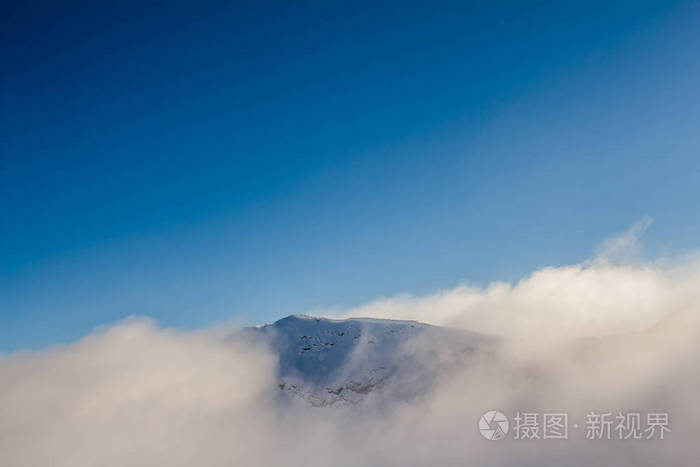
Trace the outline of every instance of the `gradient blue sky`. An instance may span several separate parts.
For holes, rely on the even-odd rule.
[[[424,2],[420,4],[363,2],[31,2],[3,2],[1,15],[0,162],[0,351],[41,347],[78,338],[96,326],[135,314],[152,315],[164,325],[191,328],[233,319],[255,324],[319,307],[352,306],[376,297],[405,292],[421,294],[467,282],[483,285],[493,280],[516,280],[540,267],[584,261],[604,237],[622,230],[647,214],[656,221],[644,239],[649,255],[672,254],[699,247],[700,232],[700,7],[688,2]]]

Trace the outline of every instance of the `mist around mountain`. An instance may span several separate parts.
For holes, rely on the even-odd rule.
[[[484,289],[465,287],[425,296],[382,299],[341,313],[348,320],[293,315],[272,323],[233,331],[228,327],[183,331],[159,326],[154,320],[136,316],[101,328],[75,342],[39,351],[0,356],[0,467],[31,467],[52,465],[122,467],[213,467],[289,465],[296,467],[414,466],[593,467],[697,467],[700,426],[700,312],[700,263],[669,267],[654,263],[617,266],[601,259],[585,264],[539,270],[516,284],[495,284]],[[663,439],[587,439],[586,416],[591,413],[667,413],[670,430]],[[569,418],[569,439],[515,439],[514,423],[518,413],[566,413]],[[485,439],[478,428],[482,415],[498,410],[512,423],[502,440]]]
[[[477,355],[494,350],[497,339],[475,333],[411,321],[365,318],[339,320],[301,315],[291,315],[274,323],[244,330],[239,338],[257,339],[268,344],[279,360],[277,368],[279,394],[281,402],[293,402],[297,397],[316,407],[326,407],[356,405],[368,399],[376,403],[407,402],[425,395],[441,375],[460,366],[468,365]]]
[[[0,466],[18,467],[52,465],[124,467],[193,466],[211,467],[289,465],[297,467],[412,466],[526,467],[647,466],[693,467],[697,465],[697,434],[700,430],[700,407],[696,402],[699,388],[700,328],[696,309],[674,313],[642,332],[552,341],[543,336],[533,339],[491,337],[461,330],[406,321],[370,319],[329,320],[318,317],[293,316],[265,326],[234,332],[218,329],[183,332],[162,328],[149,319],[133,318],[99,330],[74,343],[43,351],[0,358]],[[516,440],[512,430],[499,442],[482,438],[477,425],[484,412],[500,410],[512,423],[517,412],[565,412],[571,417],[568,440]],[[671,432],[664,439],[592,440],[586,438],[586,413],[619,411],[645,413],[668,412]]]

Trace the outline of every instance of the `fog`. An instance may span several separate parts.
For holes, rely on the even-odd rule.
[[[645,330],[675,311],[695,309],[700,305],[700,257],[694,252],[675,258],[663,258],[652,261],[643,260],[640,237],[650,224],[650,220],[644,219],[622,234],[606,239],[594,257],[580,264],[542,268],[515,284],[495,282],[484,288],[467,285],[425,296],[415,297],[408,295],[379,299],[362,306],[347,310],[328,310],[334,316],[365,316],[394,319],[412,319],[433,324],[450,326],[491,334],[521,338],[552,339],[610,335]]]
[[[594,258],[581,264],[541,269],[515,284],[495,283],[483,289],[467,286],[423,297],[400,297],[378,300],[356,309],[325,311],[333,315],[344,314],[421,320],[501,336],[500,344],[444,371],[430,390],[409,402],[386,403],[386,398],[369,397],[359,406],[317,409],[304,404],[280,405],[276,398],[275,357],[259,342],[225,339],[230,330],[210,329],[187,333],[163,328],[147,318],[132,318],[101,328],[80,341],[39,352],[22,352],[0,357],[0,467],[87,466],[352,466],[362,465],[479,466],[693,466],[700,454],[696,437],[700,430],[700,344],[700,269],[691,254],[681,259],[645,261],[638,254],[638,237],[644,226],[637,226],[623,235],[606,241]],[[481,414],[492,409],[503,411],[511,420],[516,412],[566,412],[570,423],[568,440],[515,440],[510,432],[505,440],[484,440],[476,426]],[[587,412],[668,412],[670,433],[664,439],[586,440]],[[409,347],[426,349],[432,342],[408,342]],[[426,365],[438,365],[442,356],[432,353]]]

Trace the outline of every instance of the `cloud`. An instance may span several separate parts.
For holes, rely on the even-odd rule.
[[[495,335],[555,339],[606,335],[639,331],[650,327],[669,313],[700,305],[700,262],[690,257],[673,262],[665,261],[643,261],[638,255],[641,250],[639,238],[652,222],[645,218],[626,232],[603,242],[596,256],[579,264],[546,268],[536,271],[515,284],[496,282],[484,288],[462,285],[452,289],[420,297],[405,295],[377,300],[362,306],[345,310],[330,310],[328,314],[341,317],[360,316],[396,319],[413,319],[433,324],[453,326]]]
[[[64,465],[69,466],[122,465],[206,465],[223,452],[210,448],[203,454],[200,450],[222,442],[222,436],[231,437],[241,443],[240,448],[228,451],[227,455],[233,462],[260,441],[248,436],[248,427],[255,427],[259,420],[261,399],[272,384],[274,360],[264,348],[225,345],[215,332],[180,333],[160,328],[148,319],[139,318],[126,320],[73,344],[38,353],[20,353],[0,360],[0,467]],[[204,454],[204,464],[197,463]]]
[[[603,241],[599,247],[595,259],[596,261],[608,263],[625,263],[629,264],[642,260],[642,249],[641,238],[654,221],[649,217],[644,217],[629,228],[626,232],[609,238]]]
[[[700,269],[694,260],[675,262],[621,262],[603,254],[579,265],[545,268],[514,284],[498,283],[482,289],[466,286],[422,297],[404,296],[380,300],[342,313],[420,320],[502,335],[501,345],[465,360],[434,342],[409,342],[411,355],[426,355],[424,364],[440,369],[436,385],[411,403],[384,404],[385,396],[351,408],[319,409],[303,405],[281,406],[276,399],[275,356],[259,343],[244,339],[225,339],[219,329],[182,332],[164,328],[146,318],[132,318],[101,329],[75,343],[40,352],[23,352],[0,357],[0,467],[41,467],[55,465],[78,467],[196,466],[201,467],[290,465],[301,466],[415,465],[420,466],[492,466],[656,465],[695,466],[696,435],[700,430],[700,375],[696,369],[700,358]],[[582,426],[565,441],[485,441],[476,430],[480,414],[498,408],[511,417],[518,411],[566,412]],[[633,412],[669,412],[672,432],[666,440],[610,441],[585,439],[585,413],[619,410]],[[610,241],[616,248],[634,245],[641,229],[633,229],[631,238]]]

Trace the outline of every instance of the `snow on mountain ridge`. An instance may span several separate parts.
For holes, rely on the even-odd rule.
[[[338,323],[355,322],[364,322],[388,325],[395,324],[412,324],[427,327],[436,327],[436,326],[414,320],[401,320],[380,318],[364,317],[338,318],[317,317],[315,316],[303,314],[293,314],[277,321],[277,322],[288,319],[313,320],[318,320],[326,322]]]
[[[428,353],[445,346],[457,351],[456,355],[469,356],[486,337],[453,329],[416,322],[370,318],[329,319],[304,315],[291,315],[271,324],[247,329],[248,333],[266,340],[279,358],[277,374],[282,399],[301,398],[316,406],[354,405],[371,396],[375,398],[378,389],[393,385],[395,397],[409,398],[426,391],[437,376],[437,368],[431,362]]]

